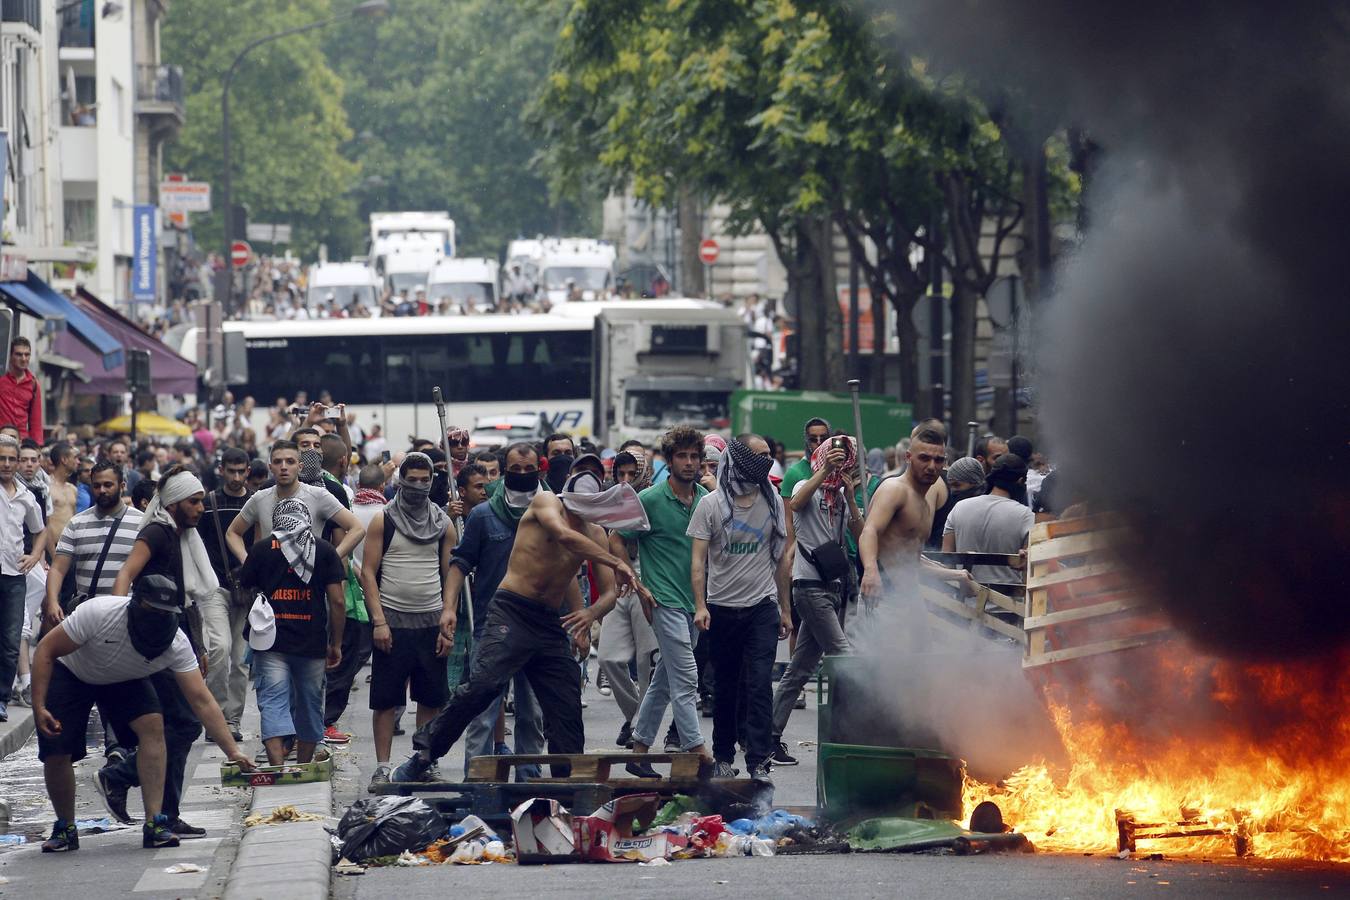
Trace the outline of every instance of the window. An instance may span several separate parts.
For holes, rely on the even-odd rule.
[[[74,199],[67,197],[64,201],[64,240],[71,243],[97,243],[97,214],[96,201],[92,199]]]
[[[689,391],[642,390],[625,392],[624,422],[627,426],[648,429],[667,429],[682,423],[693,423],[699,426],[708,427],[729,418],[729,394],[725,391]]]

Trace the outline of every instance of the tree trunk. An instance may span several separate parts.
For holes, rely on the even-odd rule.
[[[677,202],[677,214],[680,231],[680,268],[678,290],[684,296],[694,298],[706,296],[705,267],[699,258],[699,246],[703,238],[703,206],[698,193],[689,186],[683,185],[679,188]]]
[[[1018,260],[1027,302],[1034,305],[1048,296],[1051,260],[1050,233],[1050,218],[1047,189],[1048,175],[1044,144],[1039,144],[1023,162],[1023,200],[1024,218],[1022,224],[1023,245]]]
[[[975,351],[977,294],[960,277],[954,280],[951,302],[952,360],[951,398],[953,433],[963,433],[967,422],[974,420],[976,406],[975,401]]]
[[[800,386],[804,390],[843,390],[845,378],[845,360],[843,352],[843,320],[836,297],[831,223],[826,217],[801,217],[794,222],[794,256],[792,265],[787,266],[797,301],[798,316],[795,330],[798,337]]]

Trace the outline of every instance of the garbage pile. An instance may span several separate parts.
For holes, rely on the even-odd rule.
[[[334,861],[341,873],[354,874],[368,866],[511,863],[530,864],[585,862],[664,864],[674,860],[713,857],[770,857],[787,848],[812,847],[822,840],[814,821],[779,809],[755,819],[741,818],[726,821],[721,814],[707,814],[693,797],[679,795],[662,805],[658,794],[636,794],[611,799],[589,815],[575,816],[555,800],[538,798],[522,802],[511,813],[515,841],[511,847],[475,814],[451,825],[435,808],[414,797],[363,798],[345,812],[334,835]]]

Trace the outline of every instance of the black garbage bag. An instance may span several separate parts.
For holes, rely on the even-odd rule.
[[[359,800],[346,811],[339,822],[337,834],[342,843],[341,856],[360,864],[371,858],[401,854],[405,850],[419,851],[448,832],[448,824],[436,810],[418,798],[389,796]]]

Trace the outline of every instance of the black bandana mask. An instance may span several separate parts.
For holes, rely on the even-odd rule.
[[[536,471],[532,472],[509,472],[503,473],[503,484],[504,488],[515,492],[526,493],[533,491],[539,487],[540,479],[540,473]]]
[[[153,660],[168,651],[178,631],[178,613],[164,611],[146,606],[139,601],[133,599],[128,601],[128,633],[133,648],[147,660]]]

